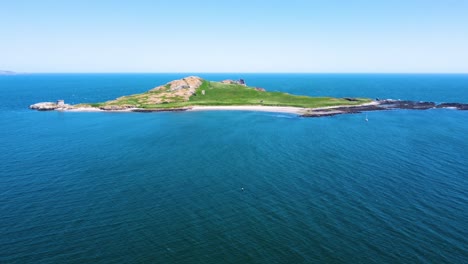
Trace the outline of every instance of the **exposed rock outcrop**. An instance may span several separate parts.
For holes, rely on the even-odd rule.
[[[226,84],[238,84],[238,81],[236,81],[228,79],[229,80],[225,80],[221,81],[221,83]]]
[[[402,100],[382,100],[384,101],[379,101],[379,105],[387,109],[406,109],[421,110],[425,110],[430,109],[436,107],[436,104],[433,102],[414,101]]]
[[[244,80],[243,79],[235,80],[228,79],[226,80],[221,81],[221,83],[226,84],[235,84],[239,85],[246,86],[246,84]]]
[[[385,100],[380,100],[370,104],[354,106],[337,107],[321,108],[315,109],[311,109],[302,115],[304,117],[316,117],[331,116],[343,114],[362,113],[360,112],[369,111],[393,110],[397,109],[418,110],[424,110],[436,108],[452,108],[460,110],[468,110],[468,104],[454,103],[443,103],[438,105],[434,102],[430,102],[401,100],[396,100],[389,99]]]
[[[42,111],[61,110],[69,110],[74,108],[74,107],[68,104],[64,104],[62,100],[60,100],[56,103],[52,102],[42,102],[31,105],[28,107],[31,109]]]
[[[435,107],[440,108],[452,108],[460,110],[468,110],[468,104],[454,103],[442,103],[440,104]]]
[[[159,86],[150,90],[150,92],[158,92],[149,95],[148,102],[156,104],[167,102],[166,103],[172,102],[176,100],[188,101],[190,96],[196,93],[196,89],[198,89],[203,83],[203,79],[199,77],[194,76],[190,76],[179,80],[175,80],[170,82],[165,85]]]
[[[160,90],[169,91],[176,91],[184,89],[189,89],[192,93],[202,84],[203,80],[199,77],[194,76],[190,76],[179,80],[175,80],[170,82],[165,85],[162,85],[152,89],[152,90],[149,91],[162,91]]]

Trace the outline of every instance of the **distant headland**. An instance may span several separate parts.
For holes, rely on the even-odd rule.
[[[460,110],[468,110],[468,104],[451,103],[437,104],[430,102],[403,101],[386,99],[384,100],[364,98],[348,98],[316,97],[293,95],[286,93],[274,91],[270,92],[266,88],[248,86],[244,80],[226,80],[219,82],[209,81],[193,75],[179,80],[175,80],[140,94],[129,95],[120,97],[114,100],[97,103],[83,103],[74,105],[66,104],[62,99],[55,102],[43,102],[30,105],[31,109],[42,111],[54,110],[61,111],[98,111],[121,112],[145,112],[215,110],[236,110],[259,111],[293,113],[305,117],[317,117],[369,111],[401,109],[408,109],[423,110],[433,108],[452,108]]]
[[[14,75],[18,74],[18,73],[11,71],[4,70],[0,70],[0,75]]]

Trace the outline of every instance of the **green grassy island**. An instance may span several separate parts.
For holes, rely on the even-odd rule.
[[[120,97],[118,99],[101,103],[87,104],[92,107],[109,108],[119,108],[123,107],[128,108],[141,108],[145,109],[162,108],[176,108],[194,106],[221,106],[244,105],[285,106],[308,108],[312,108],[343,105],[357,105],[370,102],[372,100],[365,98],[348,98],[314,97],[293,95],[282,92],[269,92],[262,88],[250,87],[244,84],[242,80],[238,81],[227,80],[220,82],[207,81],[197,77],[188,77],[183,79],[174,81],[162,86],[160,86],[143,93]]]
[[[235,106],[239,107],[243,106],[270,107],[287,107],[307,110],[305,109],[339,106],[353,106],[365,104],[373,101],[366,98],[348,98],[316,97],[293,95],[287,93],[275,91],[271,92],[259,87],[250,87],[245,84],[243,80],[236,81],[232,80],[226,80],[219,82],[210,81],[197,77],[191,76],[162,85],[143,93],[125,96],[110,101],[98,103],[85,103],[74,105],[64,104],[63,100],[56,103],[39,103],[31,106],[32,109],[43,110],[81,110],[122,111],[126,110],[139,111],[165,111],[188,110],[195,107],[219,106],[220,108],[230,106]]]

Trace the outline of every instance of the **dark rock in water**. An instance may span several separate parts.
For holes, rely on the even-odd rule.
[[[435,108],[454,108],[460,110],[468,110],[468,104],[456,103],[442,103],[436,106],[438,107]]]
[[[312,109],[300,116],[303,117],[316,117],[331,116],[343,114],[351,114],[364,112],[371,111],[394,110],[398,109],[417,110],[424,110],[436,108],[454,108],[460,110],[468,110],[468,104],[454,103],[445,103],[437,105],[433,102],[410,101],[408,100],[394,100],[389,99],[383,100],[376,101],[372,104],[363,105],[357,106],[347,106],[327,108],[317,109]]]
[[[320,117],[333,116],[347,113],[351,113],[350,112],[346,112],[335,110],[331,111],[323,110],[322,111],[318,110],[314,110],[307,113],[301,115],[301,117]]]
[[[337,110],[342,111],[348,113],[359,113],[363,111],[372,111],[385,110],[387,109],[378,105],[361,105],[363,106],[344,107],[331,108],[333,109],[331,110]]]
[[[382,100],[384,101],[379,101],[379,105],[383,107],[383,108],[392,109],[406,109],[421,110],[425,110],[430,109],[436,107],[436,104],[433,102],[420,102],[404,100],[403,101],[399,100]]]
[[[325,109],[313,109],[306,113],[300,116],[305,117],[318,117],[331,116],[343,114],[353,114],[360,113],[364,111],[376,111],[387,110],[387,109],[374,104],[375,105],[363,105],[359,106],[341,107],[337,107]]]

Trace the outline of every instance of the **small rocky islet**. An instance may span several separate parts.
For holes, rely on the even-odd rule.
[[[244,80],[226,80],[219,82],[208,81],[196,76],[191,76],[179,80],[175,80],[163,85],[154,88],[144,93],[124,96],[106,102],[98,103],[66,104],[62,99],[55,102],[44,102],[33,104],[28,108],[40,111],[98,111],[121,112],[151,112],[174,111],[187,111],[195,107],[212,106],[224,107],[233,106],[247,106],[282,107],[294,108],[299,116],[306,117],[319,117],[358,113],[370,111],[377,111],[401,109],[420,110],[439,108],[447,108],[461,110],[468,110],[468,104],[460,103],[442,103],[387,99],[349,98],[315,97],[293,95],[275,91],[271,92],[262,87],[248,87]]]

